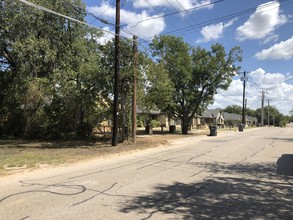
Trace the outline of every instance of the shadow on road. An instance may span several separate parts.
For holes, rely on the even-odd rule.
[[[293,142],[293,138],[270,138],[276,141],[280,141],[289,142]]]
[[[132,212],[136,212],[145,214],[145,219],[151,218],[155,213],[180,215],[184,219],[255,219],[259,218],[264,219],[293,219],[293,204],[292,206],[293,195],[292,184],[293,180],[287,177],[276,175],[275,164],[240,164],[231,166],[226,164],[205,164],[201,163],[202,166],[210,170],[213,174],[210,178],[206,178],[203,182],[185,183],[176,182],[170,185],[156,185],[152,194],[138,196],[124,204],[120,211],[125,213]]]
[[[284,154],[278,159],[277,164],[277,171],[276,171],[278,175],[293,176],[293,154]]]

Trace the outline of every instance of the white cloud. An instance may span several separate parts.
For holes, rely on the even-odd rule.
[[[293,56],[293,35],[291,38],[285,41],[281,41],[280,43],[276,44],[271,47],[267,49],[265,49],[255,54],[255,57],[260,60],[271,59],[275,59],[273,60],[280,59],[288,60],[291,59]]]
[[[211,24],[213,25],[205,26],[201,31],[201,35],[204,37],[198,40],[197,39],[197,43],[207,42],[213,39],[216,40],[223,37],[223,34],[225,30],[226,29],[232,25],[236,19],[232,19],[234,20],[231,20],[225,24],[221,22],[217,24]]]
[[[280,35],[275,34],[271,34],[273,35],[269,36],[260,43],[263,44],[263,45],[268,43],[271,42],[276,42],[278,40],[279,36]]]
[[[110,6],[108,2],[102,1],[101,6],[93,6],[87,7],[87,10],[88,12],[93,14],[99,17],[102,13],[103,17],[104,17],[104,16],[108,18],[112,18],[114,19],[116,12],[115,8]]]
[[[272,1],[264,4],[259,5],[256,10],[254,14],[252,14],[248,20],[241,26],[237,28],[237,39],[241,41],[248,39],[262,39],[269,36],[273,35],[274,30],[279,26],[286,23],[288,18],[284,15],[280,14],[280,3],[277,1]]]
[[[149,20],[139,23],[136,25],[129,25],[126,27],[127,31],[129,31],[132,33],[134,33],[140,37],[146,39],[148,39],[155,36],[156,35],[160,34],[166,27],[166,26],[165,22],[163,18],[158,18],[154,20]],[[150,17],[146,12],[142,12],[144,13],[138,15],[137,19],[142,20],[144,20],[150,18]]]
[[[292,74],[274,73],[267,73],[264,69],[260,68],[248,74],[248,81],[246,89],[247,107],[252,109],[256,109],[261,107],[261,92],[263,89],[266,93],[265,94],[266,105],[267,103],[267,99],[270,99],[270,104],[274,106],[282,113],[286,115],[293,107],[291,104],[293,101],[293,85],[288,84],[289,80],[287,80],[292,78]],[[227,91],[220,91],[215,97],[215,103],[208,108],[224,108],[229,105],[237,105],[242,106],[242,99],[243,83],[238,79],[234,79],[231,84]]]
[[[278,85],[282,83],[286,80],[286,76],[284,74],[280,73],[270,73],[264,72],[266,71],[261,68],[257,69],[257,70],[250,72],[249,77],[251,82],[259,87],[259,88],[264,89],[270,89],[274,88]]]
[[[103,45],[106,44],[106,43],[114,38],[114,34],[108,33],[110,32],[110,28],[108,27],[103,27],[105,28],[101,28],[107,32],[103,32],[103,36],[99,38],[96,39],[96,40],[98,43]]]
[[[159,15],[152,15],[154,16],[149,15],[145,10],[140,13],[131,12],[123,9],[121,9],[120,14],[121,26],[126,25],[126,26],[122,28],[121,33],[122,35],[124,30],[129,31],[133,34],[137,35],[141,38],[147,39],[154,36],[160,34],[164,30],[166,26],[165,21],[163,17],[159,17],[155,19],[151,19]],[[103,18],[108,19],[114,20],[116,11],[115,12],[115,8],[110,6],[109,3],[103,1],[99,7],[98,6],[88,7],[87,11],[98,16],[103,13]],[[130,36],[128,33],[124,34],[126,36]],[[144,20],[144,22],[139,22]]]
[[[147,0],[149,1],[141,0],[134,0],[133,6],[137,8],[144,8],[163,7],[168,7],[173,8],[173,7],[180,11],[184,9],[188,9],[196,7],[200,7],[205,5],[209,5],[203,8],[212,8],[213,6],[212,1],[210,0],[204,0],[200,1],[196,0],[179,0],[181,1],[175,0],[167,0],[169,1],[163,0]]]

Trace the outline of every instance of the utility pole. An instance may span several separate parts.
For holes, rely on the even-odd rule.
[[[270,100],[268,98],[268,123],[267,123],[269,127],[270,123],[269,118],[270,120],[269,114]]]
[[[261,125],[264,126],[264,104],[265,92],[266,91],[262,90],[262,95],[261,108],[262,108],[261,111]]]
[[[118,119],[119,105],[118,100],[119,102],[119,80],[120,64],[119,60],[120,52],[120,0],[116,0],[116,12],[115,31],[115,67],[114,86],[114,90],[113,117],[113,121],[112,140],[112,146],[117,146],[118,142]]]
[[[243,81],[243,99],[242,114],[242,123],[244,127],[245,125],[245,120],[246,122],[245,117],[245,94],[246,80],[247,80],[246,77],[246,71],[244,71],[244,75],[242,79]]]
[[[247,103],[247,99],[245,97],[245,107],[244,105],[245,118],[246,120],[246,115]],[[245,123],[244,125],[243,129],[245,127]]]
[[[136,106],[136,102],[137,84],[137,75],[138,61],[137,40],[137,36],[134,35],[133,38],[133,91],[132,108],[132,139],[135,144],[136,142]]]

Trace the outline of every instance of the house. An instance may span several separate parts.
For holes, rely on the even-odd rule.
[[[247,125],[250,126],[256,126],[258,121],[257,118],[258,117],[246,116],[246,120],[245,120]]]
[[[225,122],[225,126],[236,126],[241,123],[242,119],[242,116],[239,114],[224,112],[222,114],[224,118]]]
[[[205,111],[201,116],[197,116],[196,119],[197,126],[203,126],[212,124],[217,125],[219,126],[224,125],[224,120],[225,120],[222,114],[220,109],[218,108],[216,109],[210,109]]]
[[[159,121],[161,125],[162,126],[164,127],[169,126],[169,120],[167,115],[161,112],[161,110],[150,110],[140,109],[138,108],[137,110],[138,120],[143,121],[145,127],[149,121],[154,120]]]
[[[224,112],[222,113],[225,121],[225,125],[228,126],[238,126],[238,124],[242,123],[242,115],[238,114]],[[255,117],[250,116],[246,115],[245,118],[245,125],[250,126],[255,126],[257,123],[257,118]]]

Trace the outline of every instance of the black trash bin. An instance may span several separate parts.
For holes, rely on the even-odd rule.
[[[244,126],[244,124],[239,124],[239,132],[243,132]]]
[[[169,133],[175,133],[176,131],[176,126],[174,125],[170,125],[169,128]]]
[[[217,126],[215,125],[210,125],[209,127],[210,131],[210,135],[208,136],[217,136]]]

